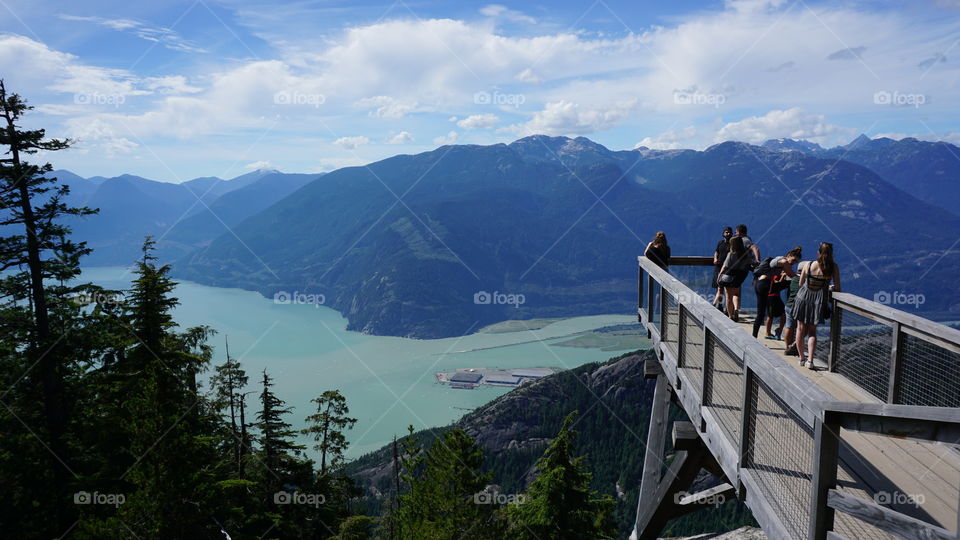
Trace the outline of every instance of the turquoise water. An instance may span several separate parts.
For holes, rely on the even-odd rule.
[[[505,368],[536,367],[572,368],[585,363],[605,360],[620,353],[549,345],[561,336],[604,326],[636,321],[628,315],[589,316],[559,321],[540,330],[497,334],[474,334],[458,338],[425,340],[367,335],[346,330],[347,320],[328,307],[277,303],[251,291],[211,287],[181,281],[175,292],[181,303],[173,315],[182,328],[204,324],[216,329],[214,365],[225,361],[224,336],[228,337],[232,357],[239,359],[251,379],[248,391],[258,390],[261,371],[265,368],[276,381],[275,392],[295,409],[287,420],[296,427],[302,427],[303,418],[312,412],[309,400],[329,389],[339,389],[346,397],[353,417],[359,420],[348,434],[351,458],[376,449],[405,432],[408,424],[418,429],[447,425],[469,411],[508,391],[504,388],[482,387],[471,390],[454,389],[436,382],[434,372],[469,367]],[[123,267],[84,268],[83,279],[114,290],[128,288],[132,275]],[[255,394],[248,397],[247,419],[251,419],[258,408]]]

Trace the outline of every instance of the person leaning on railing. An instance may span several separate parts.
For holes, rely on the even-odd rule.
[[[644,252],[644,256],[649,259],[655,264],[664,270],[668,270],[669,263],[671,255],[671,251],[667,241],[666,234],[662,231],[658,231],[651,242],[647,246]]]
[[[795,300],[792,315],[798,323],[796,345],[802,367],[806,361],[810,370],[815,369],[813,361],[815,356],[817,337],[817,325],[823,323],[830,315],[831,308],[830,287],[832,281],[832,291],[840,292],[840,270],[833,257],[833,247],[831,243],[822,242],[819,247],[817,260],[810,263],[803,270],[800,277],[800,287]],[[804,343],[805,339],[807,343],[807,359],[804,358]]]

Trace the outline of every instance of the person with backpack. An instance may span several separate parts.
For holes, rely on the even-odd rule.
[[[832,308],[830,294],[831,282],[833,291],[840,292],[840,270],[833,257],[833,244],[823,241],[819,247],[817,260],[810,263],[805,267],[800,276],[800,287],[795,300],[792,313],[797,322],[796,346],[802,367],[806,362],[809,369],[814,370],[814,361],[817,339],[817,326],[825,321],[830,316]]]
[[[723,310],[724,294],[723,296],[724,287],[718,283],[720,272],[730,249],[729,241],[733,235],[733,229],[729,226],[724,228],[721,239],[716,246],[713,258],[714,269],[712,281],[713,287],[717,290],[712,304],[719,309]]]
[[[782,272],[791,277],[797,275],[792,266],[801,259],[802,248],[798,246],[788,251],[783,257],[770,257],[761,261],[754,271],[754,287],[757,299],[757,315],[754,321],[752,334],[754,338],[758,337],[759,330],[767,318],[768,300],[774,285],[774,277],[779,276]]]
[[[787,299],[785,303],[785,311],[786,319],[785,323],[784,340],[786,347],[784,354],[786,356],[799,356],[796,346],[795,337],[797,323],[792,314],[793,307],[795,303],[795,299],[799,290],[799,275],[789,278],[789,285],[787,289]],[[801,274],[809,263],[809,261],[803,261],[797,264],[797,271]]]
[[[730,249],[721,269],[718,284],[724,287],[726,298],[726,313],[735,322],[739,322],[740,298],[742,284],[749,273],[749,269],[755,264],[753,257],[745,246],[742,237],[736,236],[730,240]]]
[[[755,263],[762,261],[759,248],[748,235],[747,231],[747,227],[745,224],[741,224],[736,227],[736,236],[742,238],[745,248],[752,252]]]
[[[655,264],[664,270],[668,270],[669,263],[671,255],[671,251],[667,241],[666,234],[662,231],[658,231],[651,242],[647,246],[644,253],[645,257],[649,259]]]

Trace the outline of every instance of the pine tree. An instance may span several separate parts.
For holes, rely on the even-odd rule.
[[[273,380],[264,368],[262,375],[260,401],[261,409],[257,416],[257,427],[260,433],[259,443],[264,459],[265,466],[269,469],[268,482],[274,488],[279,488],[288,475],[292,468],[295,456],[299,456],[304,448],[293,441],[296,434],[291,425],[282,418],[291,413],[292,407],[285,407],[285,402],[275,395],[271,389],[274,385]]]
[[[609,495],[599,496],[589,488],[591,476],[584,463],[584,456],[573,457],[574,450],[573,443],[576,433],[572,428],[576,410],[566,417],[558,435],[550,444],[537,464],[538,475],[530,485],[521,504],[507,506],[506,512],[509,522],[509,537],[521,540],[590,540],[614,537],[615,531],[610,515],[615,503]]]
[[[423,458],[421,474],[407,476],[410,487],[409,492],[401,496],[401,505],[399,511],[400,538],[407,539],[428,538],[442,540],[497,538],[496,506],[478,495],[486,488],[492,477],[490,473],[481,472],[483,461],[483,452],[463,430],[454,429],[441,438],[436,439]]]
[[[317,413],[307,417],[306,420],[310,426],[303,430],[303,434],[312,435],[317,444],[313,447],[320,453],[320,474],[325,475],[329,469],[336,469],[343,463],[344,453],[348,445],[343,431],[352,428],[358,419],[348,417],[349,409],[346,402],[346,398],[337,390],[327,390],[319,397],[310,401],[317,404]]]
[[[244,395],[243,390],[248,383],[248,376],[238,361],[230,356],[228,343],[225,342],[226,361],[215,368],[215,375],[210,379],[213,390],[213,403],[218,412],[229,417],[229,432],[231,436],[228,442],[232,451],[234,462],[239,473],[242,469],[242,458],[248,447],[245,443],[246,427],[239,424],[245,423],[244,402]]]
[[[23,383],[37,387],[35,395],[44,410],[38,426],[33,417],[23,411],[18,415],[25,425],[44,428],[39,437],[45,442],[46,471],[34,470],[36,484],[49,475],[52,489],[46,489],[49,498],[42,506],[50,511],[49,517],[39,519],[42,525],[62,532],[69,524],[71,511],[67,506],[72,457],[67,442],[67,430],[70,422],[64,381],[70,368],[72,351],[64,342],[64,329],[72,325],[57,319],[58,301],[64,299],[66,286],[50,287],[48,280],[63,283],[79,275],[78,259],[89,252],[84,243],[74,243],[69,239],[70,228],[62,223],[64,216],[79,216],[94,213],[89,208],[72,208],[63,201],[70,189],[49,176],[53,166],[31,164],[24,159],[38,152],[58,151],[69,147],[69,140],[45,139],[45,130],[22,130],[20,123],[25,113],[33,109],[17,94],[8,94],[4,84],[0,79],[0,143],[6,157],[0,160],[0,226],[6,236],[0,237],[0,272],[7,272],[0,280],[0,297],[5,301],[0,318],[10,360],[3,367],[15,377],[36,370]]]

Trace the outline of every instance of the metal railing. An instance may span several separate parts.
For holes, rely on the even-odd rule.
[[[944,407],[960,407],[960,331],[887,306],[847,293],[833,293],[834,316],[830,326],[830,340],[829,369],[843,375],[866,390],[877,399],[886,403]]]
[[[864,406],[897,407],[884,413],[924,419],[930,424],[960,426],[960,410],[856,403],[861,409],[843,409],[832,396],[755,339],[680,280],[643,257],[638,257],[638,317],[648,330],[664,374],[710,452],[770,538],[841,538],[838,530],[853,537],[886,537],[886,532],[900,533],[886,522],[863,524],[863,528],[834,528],[834,514],[838,509],[862,520],[864,513],[848,512],[835,496],[838,474],[850,476],[838,454],[830,450],[839,440],[839,428],[858,429],[862,420],[877,412]],[[865,353],[865,340],[870,340],[872,352],[882,356],[889,370],[887,391],[896,399],[937,400],[942,383],[930,385],[917,375],[917,360],[931,343],[955,355],[952,338],[940,333],[940,325],[888,309],[870,310],[864,299],[838,292],[833,300],[838,309],[828,330],[833,339],[822,349],[831,369],[840,373],[853,366],[856,357],[862,366],[882,363]],[[890,324],[893,332],[889,351],[876,329],[858,334],[841,320],[850,313],[869,314],[871,323]],[[913,519],[920,535],[943,530],[885,508],[889,523]],[[674,257],[670,265],[710,266],[713,261],[707,257]],[[908,336],[925,344],[907,342]]]

